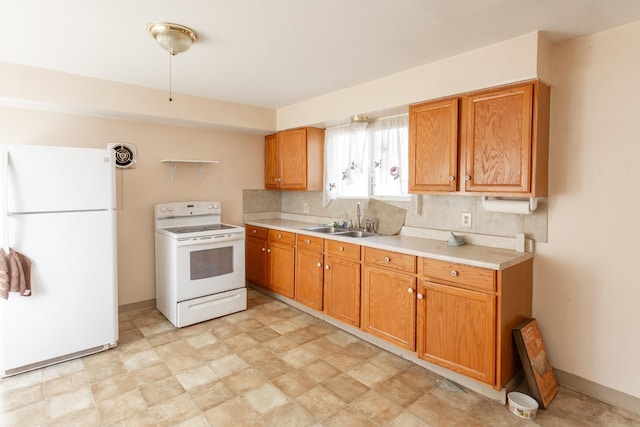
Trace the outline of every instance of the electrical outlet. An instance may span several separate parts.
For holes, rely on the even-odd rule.
[[[472,226],[472,213],[470,212],[462,212],[461,215],[461,221],[460,226],[463,228],[471,228]]]
[[[304,202],[303,205],[303,212],[305,213],[309,213],[310,207],[309,209],[309,204],[308,202]]]

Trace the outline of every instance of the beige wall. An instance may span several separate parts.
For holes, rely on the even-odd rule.
[[[336,119],[345,123],[351,115],[376,113],[389,114],[406,111],[409,104],[493,86],[536,78],[538,71],[538,62],[545,63],[548,56],[544,51],[540,56],[538,46],[548,44],[538,32],[529,34],[429,64],[420,66],[379,79],[318,97],[279,109],[277,117],[277,126],[278,130],[313,124],[324,124],[335,125]]]
[[[137,169],[118,170],[116,176],[117,197],[119,305],[155,299],[154,231],[153,204],[169,201],[196,200],[220,200],[223,208],[222,221],[242,225],[242,189],[263,187],[263,136],[244,133],[164,125],[133,121],[20,109],[0,108],[0,142],[7,143],[105,148],[107,143],[114,141],[133,143],[137,146],[138,160]],[[178,164],[173,184],[169,176],[170,166],[159,161],[166,158],[219,160],[218,164],[205,166],[202,182],[198,179],[198,165]]]
[[[640,88],[639,22],[561,44],[554,47],[550,160],[549,232],[548,243],[539,245],[535,260],[534,309],[555,367],[602,385],[640,397],[640,331],[640,279],[634,276],[640,257],[640,229],[636,222],[640,209],[640,195],[636,181],[640,173],[640,109],[636,103]]]

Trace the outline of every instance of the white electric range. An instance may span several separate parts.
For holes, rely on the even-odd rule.
[[[245,276],[245,231],[243,227],[221,223],[221,207],[218,201],[200,201],[198,202],[174,202],[155,205],[156,300],[157,309],[176,327],[186,326],[243,310],[247,307]]]

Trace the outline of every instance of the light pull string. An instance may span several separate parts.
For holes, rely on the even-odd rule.
[[[172,64],[173,48],[172,44],[173,36],[172,33],[169,38],[169,90],[169,101],[172,102]]]
[[[169,51],[169,100],[171,103],[172,99],[172,59],[171,59],[173,55]]]

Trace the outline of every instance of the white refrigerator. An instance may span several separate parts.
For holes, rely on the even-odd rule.
[[[104,149],[18,145],[0,145],[0,242],[7,253],[9,247],[31,259],[31,296],[10,293],[8,300],[0,298],[0,377],[8,376],[115,347],[118,341],[115,185],[115,165],[112,151]]]

